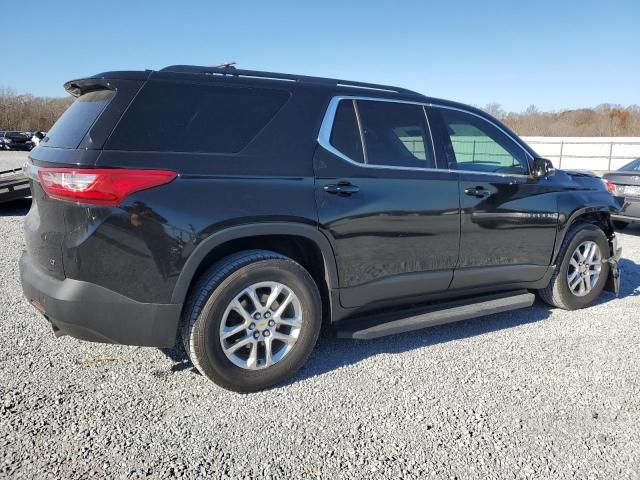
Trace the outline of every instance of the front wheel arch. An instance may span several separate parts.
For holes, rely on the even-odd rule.
[[[552,306],[568,310],[573,310],[586,307],[595,301],[605,287],[610,273],[609,263],[603,262],[601,268],[598,272],[598,280],[592,291],[590,288],[584,295],[576,295],[567,284],[566,276],[570,268],[568,264],[576,248],[586,240],[598,244],[602,258],[607,255],[606,247],[611,245],[605,233],[596,225],[588,222],[578,222],[572,226],[563,241],[550,283],[545,288],[538,290],[538,294],[544,302]]]
[[[602,230],[608,238],[612,237],[615,231],[608,207],[587,207],[575,210],[564,223],[558,227],[560,230],[557,236],[552,258],[551,265],[555,265],[558,260],[558,255],[565,238],[567,234],[579,224],[591,224],[596,226]]]

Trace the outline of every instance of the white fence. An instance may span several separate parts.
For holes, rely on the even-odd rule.
[[[636,158],[640,158],[640,137],[527,137],[522,137],[537,153],[553,162],[556,167],[568,169],[582,169],[596,171],[614,170]]]

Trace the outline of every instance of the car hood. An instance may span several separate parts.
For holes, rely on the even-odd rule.
[[[600,177],[591,171],[585,170],[566,170],[562,169],[556,171],[556,175],[562,176],[565,175],[576,185],[578,185],[583,188],[598,190],[608,191],[606,186],[601,177]]]
[[[597,176],[594,172],[587,170],[563,170],[564,172],[573,177],[593,177],[598,178],[598,174]]]

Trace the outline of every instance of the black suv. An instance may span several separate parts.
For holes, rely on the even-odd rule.
[[[620,208],[601,179],[584,173],[557,171],[503,124],[481,111],[462,104],[430,98],[402,88],[322,78],[208,67],[172,66],[159,71],[111,72],[66,83],[65,88],[77,98],[31,155],[25,170],[30,178],[34,201],[25,221],[27,247],[19,265],[25,297],[48,319],[56,333],[96,341],[171,348],[179,338],[197,369],[223,387],[238,391],[258,390],[280,382],[301,367],[311,353],[324,320],[343,337],[370,338],[532,305],[534,290],[550,305],[573,310],[591,304],[605,288],[617,291],[619,252],[610,216]]]

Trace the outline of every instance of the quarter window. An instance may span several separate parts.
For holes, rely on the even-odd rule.
[[[482,118],[460,111],[442,108],[437,108],[445,130],[445,147],[449,168],[461,170],[493,173],[516,174],[528,174],[526,155],[521,148],[513,141],[497,128]]]
[[[342,153],[351,159],[360,163],[364,161],[362,147],[362,143],[354,107],[354,100],[340,100],[335,116],[330,141],[333,146]]]
[[[150,81],[142,90],[124,116],[107,144],[107,149],[145,151],[224,153],[237,153],[249,144],[276,114],[289,98],[290,92],[278,89],[234,87],[159,81]]]

